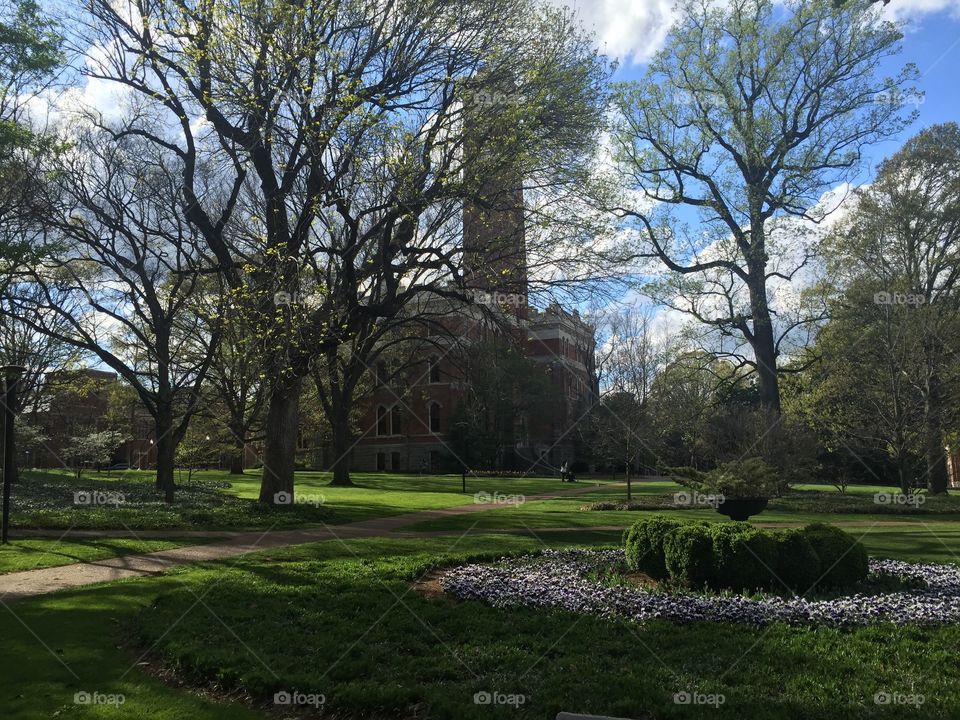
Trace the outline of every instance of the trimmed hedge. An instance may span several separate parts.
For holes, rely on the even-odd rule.
[[[825,524],[814,524],[799,530],[774,531],[757,529],[747,523],[725,523],[683,522],[660,515],[654,515],[634,524],[624,535],[626,559],[629,567],[659,580],[666,580],[690,588],[740,591],[762,589],[784,590],[784,586],[801,595],[815,588],[820,590],[849,588],[866,579],[868,572],[867,552],[861,543],[840,529]]]
[[[718,524],[712,527],[714,554],[714,579],[713,586],[718,589],[745,590],[775,587],[778,583],[777,579],[778,551],[776,539],[771,533],[759,530],[746,523]]]
[[[802,529],[792,529],[777,533],[778,555],[777,570],[779,579],[791,590],[800,595],[806,594],[815,587],[820,577],[821,569],[820,559],[812,544]]]
[[[669,576],[665,566],[664,547],[664,540],[667,534],[680,527],[684,523],[666,517],[662,515],[655,515],[636,523],[628,529],[625,535],[625,546],[628,566],[635,570],[642,572],[657,580],[665,580]]]
[[[821,523],[816,523],[807,526],[801,531],[818,556],[820,563],[817,585],[817,589],[841,589],[865,580],[868,574],[868,555],[864,546],[853,537],[836,527]]]
[[[712,586],[714,571],[713,538],[710,529],[704,525],[689,524],[681,526],[670,532],[665,536],[663,545],[666,570],[672,580],[690,588],[700,588]]]

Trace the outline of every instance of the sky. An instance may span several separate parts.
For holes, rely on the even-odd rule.
[[[891,0],[882,10],[887,17],[901,25],[904,36],[901,53],[883,67],[884,75],[893,76],[907,63],[914,63],[920,77],[916,86],[920,96],[916,101],[918,119],[898,136],[867,148],[864,166],[850,184],[825,189],[825,199],[844,198],[840,203],[830,202],[830,206],[840,208],[820,226],[812,229],[811,238],[821,235],[844,214],[851,187],[870,183],[880,162],[893,153],[909,138],[924,128],[937,123],[960,120],[960,0]],[[612,59],[618,59],[619,67],[612,79],[617,82],[641,78],[652,55],[664,45],[671,22],[674,0],[550,0],[555,5],[572,7],[582,24],[595,35],[599,49]],[[632,290],[600,310],[609,312],[626,307],[640,308],[653,306],[654,332],[659,338],[675,331],[690,318],[678,312],[654,305],[649,298],[636,290]],[[791,283],[781,283],[779,287],[770,289],[776,296],[792,297],[817,276],[811,267],[811,273],[802,273]]]
[[[904,63],[914,63],[920,76],[918,88],[922,95],[918,100],[919,119],[898,137],[868,148],[867,162],[861,174],[852,180],[854,185],[869,184],[880,161],[897,150],[905,140],[922,129],[936,123],[960,119],[960,0],[891,0],[882,10],[888,17],[903,24],[904,37],[901,54],[889,62],[884,72],[894,76]],[[665,42],[673,16],[674,0],[545,0],[556,5],[572,7],[583,25],[594,33],[600,50],[620,64],[612,80],[618,81],[637,79],[643,75],[648,60]],[[117,88],[109,83],[88,80],[84,85],[73,90],[80,102],[104,110],[120,107]],[[617,305],[647,304],[649,300],[630,291]],[[846,197],[847,191],[827,188],[840,197]],[[673,314],[666,312],[660,316],[668,319]]]
[[[914,63],[921,77],[917,87],[924,97],[918,105],[919,119],[900,137],[874,146],[870,151],[869,163],[873,168],[885,157],[893,153],[906,139],[926,126],[951,120],[960,121],[960,0],[890,0],[883,10],[888,17],[903,24],[904,37],[902,54],[884,70],[891,76],[905,63]],[[613,80],[632,80],[642,76],[648,59],[663,45],[672,17],[673,0],[554,0],[555,4],[572,7],[585,27],[594,32],[600,49],[609,56],[621,62]],[[869,167],[865,173],[873,175]]]

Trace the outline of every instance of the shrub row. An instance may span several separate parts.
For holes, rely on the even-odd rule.
[[[842,530],[826,524],[811,524],[802,529],[775,531],[757,529],[746,523],[715,523],[680,521],[661,515],[654,515],[634,524],[624,535],[627,566],[658,580],[664,580],[693,589],[709,588],[719,590],[789,589],[801,595],[811,590],[845,589],[864,581],[868,572],[868,558],[864,546]]]

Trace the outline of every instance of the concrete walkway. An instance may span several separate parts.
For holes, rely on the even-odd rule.
[[[502,508],[500,503],[471,503],[455,507],[414,512],[339,525],[314,528],[272,531],[235,532],[213,531],[133,531],[126,534],[143,539],[162,537],[207,537],[226,538],[218,541],[143,554],[121,556],[87,563],[80,563],[0,575],[0,601],[5,602],[82,586],[132,577],[160,574],[179,565],[230,558],[261,550],[338,539],[342,540],[393,535],[400,537],[428,537],[464,533],[460,530],[398,533],[402,528],[426,521]],[[526,501],[538,501],[591,492],[601,488],[609,488],[609,485],[585,485],[527,497]],[[70,536],[109,537],[109,531],[71,531]],[[59,537],[65,533],[51,533]],[[477,532],[492,532],[486,529]]]

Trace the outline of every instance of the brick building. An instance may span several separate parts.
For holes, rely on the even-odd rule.
[[[145,468],[155,466],[154,429],[153,420],[138,398],[131,396],[124,402],[117,399],[119,395],[112,396],[121,387],[117,375],[112,372],[87,368],[48,374],[45,379],[47,399],[40,410],[24,417],[23,421],[39,427],[46,438],[41,447],[29,450],[29,454],[21,460],[28,466],[43,468],[65,467],[61,452],[71,438],[106,429],[111,426],[122,426],[128,438],[114,451],[112,463]],[[110,419],[111,410],[116,416]]]
[[[477,363],[481,346],[492,339],[508,340],[550,380],[539,386],[548,388],[537,413],[518,412],[504,435],[510,438],[509,447],[501,447],[497,453],[496,468],[476,467],[472,469],[496,469],[554,471],[565,461],[577,462],[575,424],[598,391],[595,369],[595,331],[576,311],[569,312],[554,302],[542,310],[529,305],[523,200],[521,191],[508,191],[481,205],[468,203],[463,212],[463,275],[474,299],[470,305],[434,297],[407,311],[439,317],[438,329],[413,342],[400,374],[390,372],[386,360],[377,366],[373,392],[367,399],[359,429],[362,436],[351,451],[351,467],[357,471],[430,472],[458,472],[467,463],[455,449],[450,437],[460,408],[470,391],[471,363]]]

